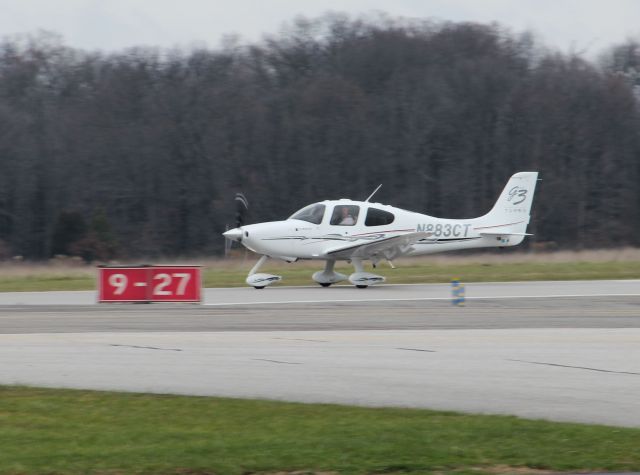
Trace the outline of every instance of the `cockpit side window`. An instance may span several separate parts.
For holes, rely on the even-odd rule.
[[[292,215],[289,219],[295,219],[299,220],[306,221],[313,224],[321,224],[325,211],[326,206],[323,204],[317,203],[308,206],[300,210]]]
[[[355,225],[358,219],[359,211],[359,206],[351,205],[337,205],[334,209],[331,219],[330,224],[333,225],[351,226]]]
[[[395,216],[391,213],[386,211],[374,208],[368,208],[365,222],[365,226],[378,226],[391,224],[395,220]]]

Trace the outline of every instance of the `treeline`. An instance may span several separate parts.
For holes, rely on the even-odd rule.
[[[384,183],[376,200],[437,216],[470,218],[489,210],[509,175],[520,170],[540,170],[542,178],[534,207],[531,242],[551,242],[566,248],[640,245],[640,115],[633,87],[640,88],[640,49],[636,43],[615,46],[597,62],[545,50],[528,34],[516,35],[494,25],[396,21],[387,19],[353,20],[335,14],[314,20],[299,19],[286,30],[258,44],[243,46],[230,40],[219,50],[132,49],[113,54],[86,52],[64,46],[55,36],[41,35],[0,42],[0,257],[19,255],[38,260],[57,254],[83,255],[86,259],[220,254],[224,246],[220,233],[235,222],[234,193],[242,191],[250,202],[249,222],[280,219],[312,201],[345,197],[363,199],[380,183]]]

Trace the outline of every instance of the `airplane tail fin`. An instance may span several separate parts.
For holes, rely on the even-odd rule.
[[[475,228],[484,236],[510,236],[509,245],[519,244],[527,234],[526,229],[529,222],[532,203],[538,176],[538,172],[519,172],[512,176],[503,190],[491,211],[479,219],[479,226]]]

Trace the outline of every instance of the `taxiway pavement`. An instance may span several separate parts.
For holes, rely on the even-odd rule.
[[[329,288],[207,289],[205,305],[91,305],[92,293],[21,295],[24,305],[16,305],[16,295],[0,295],[0,384],[11,384],[240,397],[385,406],[420,407],[640,427],[640,295],[640,281],[469,284],[467,307],[451,307],[448,285],[389,285],[362,290],[345,287]]]

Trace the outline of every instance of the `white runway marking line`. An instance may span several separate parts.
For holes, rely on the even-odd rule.
[[[216,303],[203,303],[202,306],[237,306],[260,305],[299,304],[328,303],[364,303],[383,302],[406,301],[450,301],[451,297],[409,297],[405,298],[388,298],[354,299],[308,300],[290,301],[292,300],[283,301],[240,302]],[[496,296],[466,297],[466,300],[481,300],[504,299],[529,299],[552,298],[568,298],[591,297],[640,297],[640,294],[558,294],[556,295],[548,295]]]

